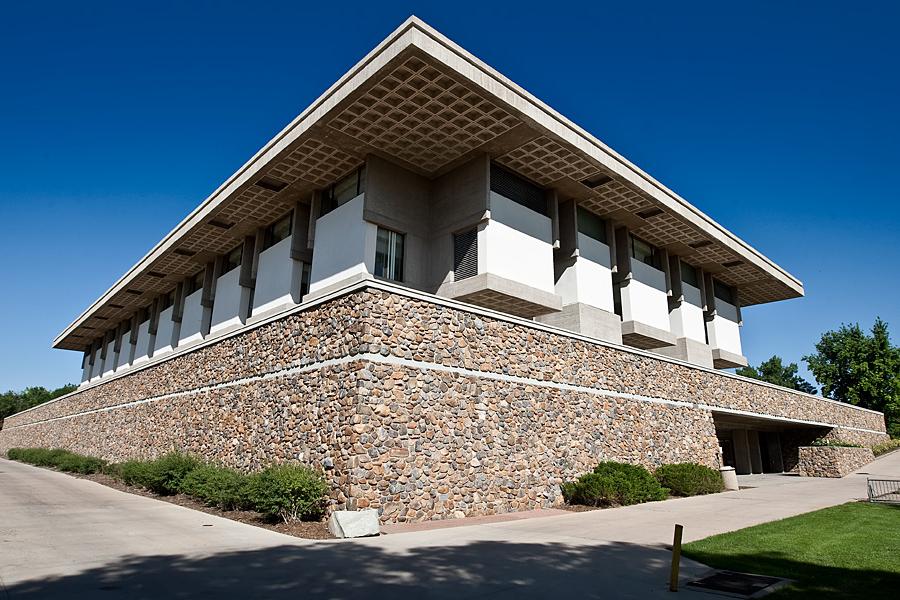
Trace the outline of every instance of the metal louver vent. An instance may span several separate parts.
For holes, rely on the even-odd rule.
[[[547,215],[547,208],[543,190],[525,179],[492,163],[490,174],[490,187],[491,191],[543,215]]]
[[[470,230],[454,235],[454,275],[455,281],[459,281],[468,278],[472,277],[478,274],[477,227]]]

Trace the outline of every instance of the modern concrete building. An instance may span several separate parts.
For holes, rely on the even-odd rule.
[[[261,332],[298,314],[309,314],[359,290],[381,290],[395,297],[497,321],[551,339],[539,352],[563,353],[576,339],[594,349],[584,360],[612,351],[616,364],[644,364],[649,378],[634,394],[654,401],[661,396],[653,379],[676,364],[708,388],[764,397],[786,393],[713,371],[747,364],[741,345],[742,307],[803,296],[801,282],[609,147],[422,22],[412,17],[351,69],[196,208],[55,339],[54,347],[83,353],[82,395],[86,398],[106,384],[129,385],[154,369],[161,374],[212,349],[234,345],[240,372],[267,356],[287,369],[306,368],[324,356],[318,347],[291,363],[283,346],[263,345]],[[830,417],[828,401],[791,393],[789,414],[766,406],[702,409],[725,416],[704,426],[716,428],[726,459],[745,471],[783,469],[780,430],[795,426],[831,429],[847,425],[879,436],[884,428]],[[148,380],[130,403],[225,384],[237,375],[217,363],[197,363],[191,381]],[[440,366],[451,339],[426,352],[404,349],[423,334],[409,330],[380,353]],[[362,314],[343,322],[325,312],[328,342],[375,334],[354,329],[377,308],[362,308]],[[611,363],[579,375],[602,387],[617,376]],[[699,458],[713,464],[720,451],[716,442],[695,441]],[[469,358],[458,367],[488,373],[492,364]],[[685,387],[672,401],[696,404],[694,392]],[[520,348],[493,348],[494,362]],[[423,326],[447,334],[440,319]],[[654,462],[650,451],[638,451],[637,460]],[[309,344],[326,346],[326,340],[316,334]],[[501,379],[515,375],[512,370],[495,374]],[[736,380],[749,391],[734,392]],[[469,400],[481,406],[475,391]]]

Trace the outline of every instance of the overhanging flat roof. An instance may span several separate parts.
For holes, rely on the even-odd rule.
[[[209,259],[234,247],[245,235],[268,223],[363,162],[368,154],[378,155],[428,177],[440,176],[479,153],[487,153],[496,161],[604,216],[626,222],[643,239],[670,250],[737,288],[743,306],[803,296],[802,283],[752,247],[575,124],[417,18],[412,16],[325,92],[207,198],[54,340],[54,347],[81,351],[106,331],[203,266]],[[287,185],[280,191],[256,184],[264,176]],[[585,182],[609,179],[595,188]]]

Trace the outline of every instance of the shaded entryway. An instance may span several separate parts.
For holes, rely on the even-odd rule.
[[[714,412],[714,422],[724,465],[734,467],[737,474],[790,472],[796,470],[798,461],[798,448],[809,443],[828,432],[828,428],[778,419]]]

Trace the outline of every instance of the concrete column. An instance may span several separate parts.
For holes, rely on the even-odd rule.
[[[571,257],[577,247],[577,208],[574,200],[569,200],[558,203],[557,208],[558,221],[557,225],[559,245],[560,252],[558,254],[567,258]]]
[[[672,254],[668,254],[668,275],[667,282],[669,286],[670,296],[670,307],[681,303],[684,299],[682,283],[681,260],[677,255]]]
[[[547,204],[547,214],[551,220],[551,230],[552,244],[554,249],[560,249],[560,234],[559,211],[559,205],[557,191],[553,189],[544,191]]]
[[[254,274],[253,270],[255,261],[256,235],[250,236],[249,235],[244,238],[241,258],[239,284],[243,287],[248,288],[252,288],[254,283]]]
[[[736,474],[749,474],[752,472],[750,446],[749,447],[748,430],[737,429],[733,431],[733,441],[735,464]]]
[[[203,315],[201,325],[201,334],[204,338],[208,335],[210,331],[212,312],[215,294],[215,288],[218,274],[222,266],[224,258],[220,256],[213,261],[208,262],[205,267],[203,282],[203,290],[201,296],[201,305],[203,308]]]
[[[617,269],[615,275],[615,281],[620,282],[631,278],[631,255],[629,247],[629,232],[628,227],[616,227],[613,243],[609,247],[615,247],[615,257]]]
[[[673,294],[673,280],[670,268],[670,264],[668,251],[663,248],[658,249],[659,255],[659,261],[660,267],[664,274],[667,297],[672,298]]]
[[[749,447],[751,468],[753,473],[762,473],[764,472],[761,452],[759,432],[754,430],[747,431]]]
[[[313,192],[312,197],[311,197],[307,234],[307,248],[311,251],[314,247],[315,234],[316,226],[316,221],[321,211],[321,191],[317,190]]]
[[[716,314],[716,300],[714,290],[714,284],[712,275],[701,270],[702,282],[701,290],[703,293],[704,308],[707,318],[710,319]]]
[[[311,206],[298,201],[294,208],[291,232],[291,258],[298,261],[311,263],[312,253],[308,244],[309,226],[312,216],[312,211]]]

